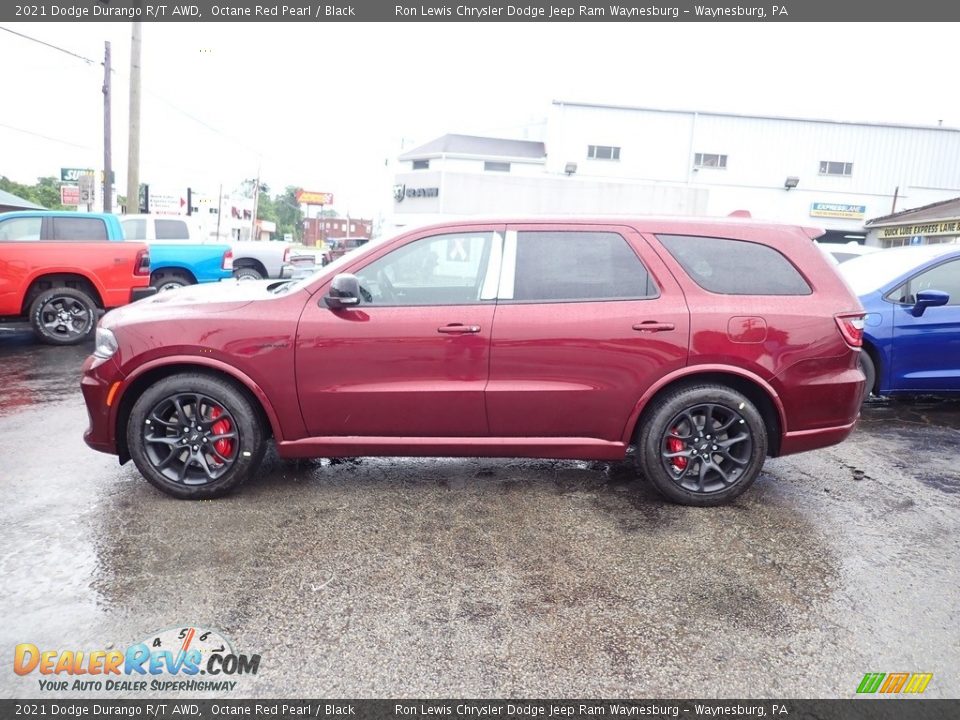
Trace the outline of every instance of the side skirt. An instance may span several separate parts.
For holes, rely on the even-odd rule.
[[[441,437],[389,437],[385,436],[351,437],[329,436],[277,442],[278,455],[285,458],[387,456],[412,457],[495,457],[507,458],[518,457],[561,459],[606,460],[624,460],[628,448],[624,443],[576,437],[519,438],[511,437],[455,438]]]

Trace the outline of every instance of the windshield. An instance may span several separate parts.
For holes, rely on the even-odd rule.
[[[913,248],[891,249],[859,256],[840,264],[837,269],[856,295],[860,296],[878,290],[911,271],[915,267],[938,254],[929,247]],[[943,251],[949,251],[948,246]]]

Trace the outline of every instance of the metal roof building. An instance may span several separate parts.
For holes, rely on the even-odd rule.
[[[519,213],[614,214],[660,213],[723,216],[742,209],[759,219],[824,227],[827,241],[865,240],[867,219],[960,196],[960,130],[952,128],[653,108],[554,101],[540,141],[448,134],[399,155],[394,192],[395,217],[424,220],[466,215]]]

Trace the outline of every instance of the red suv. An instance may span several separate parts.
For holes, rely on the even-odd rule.
[[[309,277],[293,283],[195,286],[107,313],[99,325],[95,353],[86,361],[82,386],[91,422],[84,439],[92,448],[132,460],[150,483],[177,498],[210,498],[234,489],[255,472],[271,435],[280,456],[458,456],[623,459],[633,445],[638,469],[671,501],[713,506],[738,496],[756,479],[766,458],[829,446],[845,439],[855,425],[865,384],[858,365],[864,310],[812,241],[816,230],[732,220],[643,219],[469,222],[422,228],[347,255]]]

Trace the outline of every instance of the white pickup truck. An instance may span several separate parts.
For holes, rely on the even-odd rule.
[[[200,224],[187,217],[171,215],[132,214],[119,217],[127,240],[154,242],[152,241],[230,244],[233,254],[233,276],[243,280],[257,280],[269,278],[291,278],[294,273],[294,267],[290,262],[291,249],[289,244],[282,242],[260,241],[233,241],[220,239],[203,233]]]

